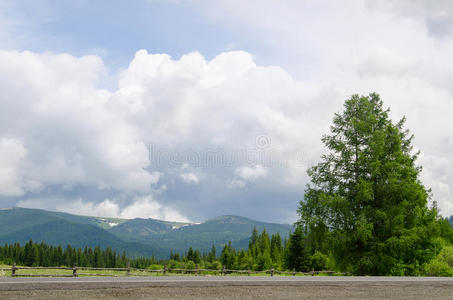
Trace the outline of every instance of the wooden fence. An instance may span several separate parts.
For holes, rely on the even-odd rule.
[[[211,269],[201,269],[197,266],[193,269],[186,269],[168,268],[165,266],[161,269],[158,270],[131,268],[128,262],[127,268],[105,268],[83,267],[78,267],[75,265],[72,267],[19,267],[13,264],[11,268],[3,269],[0,270],[6,272],[10,271],[12,277],[67,277],[90,276],[111,276],[115,277],[122,276],[149,276],[153,274],[165,276],[170,273],[175,274],[183,274],[202,275],[206,274],[223,275],[231,274],[244,275],[260,274],[273,276],[278,275],[292,276],[301,275],[310,275],[312,276],[320,274],[333,275],[349,275],[346,273],[341,273],[333,271],[317,271],[313,270],[308,272],[285,271],[281,271],[273,269],[261,271],[243,270],[236,270],[226,269],[224,265],[221,270]],[[39,274],[21,273],[27,270],[67,270],[69,274]],[[125,273],[120,275],[109,273],[101,273],[107,271],[123,272]],[[99,273],[87,272],[85,271],[100,271]]]

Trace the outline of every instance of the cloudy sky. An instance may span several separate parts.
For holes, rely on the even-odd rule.
[[[342,102],[353,94],[380,93],[394,120],[407,116],[407,126],[415,135],[415,146],[423,152],[419,161],[424,168],[422,179],[431,188],[444,216],[453,214],[453,118],[453,1],[358,0],[344,1],[257,1],[138,0],[120,1],[0,0],[0,207],[22,206],[98,216],[147,217],[169,220],[201,221],[220,215],[235,214],[272,222],[294,222],[297,217],[295,211],[308,181],[306,169],[317,162],[323,150],[319,137],[328,131],[334,113],[342,109]]]

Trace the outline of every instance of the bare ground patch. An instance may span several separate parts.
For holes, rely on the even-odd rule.
[[[49,289],[9,290],[0,292],[0,299],[190,299],[310,299],[453,299],[453,285],[446,283],[400,283],[396,284],[382,283],[352,283],[344,282],[332,284],[304,284],[300,286],[289,285],[269,286],[262,285],[250,286],[230,285],[220,286],[187,286],[183,283],[179,286],[123,287],[96,288],[92,286],[88,289]]]

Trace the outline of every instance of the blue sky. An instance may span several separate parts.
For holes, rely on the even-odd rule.
[[[7,15],[24,21],[17,30],[19,35],[23,35],[19,49],[37,51],[67,52],[76,55],[83,55],[96,53],[102,56],[107,65],[112,68],[126,67],[138,49],[147,49],[153,53],[166,53],[172,56],[177,57],[189,52],[198,51],[210,58],[223,51],[228,50],[235,42],[233,33],[229,32],[217,24],[211,22],[198,11],[193,5],[170,1],[35,1],[11,1],[6,4]]]
[[[354,0],[350,1],[200,1],[196,0],[72,1],[18,1],[0,0],[0,142],[0,208],[15,205],[103,216],[136,217],[199,221],[225,214],[235,214],[273,222],[293,222],[297,219],[296,209],[308,180],[306,169],[317,162],[323,150],[320,137],[327,132],[334,113],[341,110],[343,101],[353,93],[379,92],[395,120],[406,115],[409,129],[416,135],[415,146],[423,152],[419,162],[424,168],[422,179],[433,191],[433,199],[438,201],[443,215],[453,214],[453,144],[449,112],[453,109],[453,64],[450,58],[453,51],[453,6],[447,2]],[[151,148],[158,152],[159,161],[149,152]]]

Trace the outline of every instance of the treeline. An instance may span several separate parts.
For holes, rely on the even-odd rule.
[[[98,246],[96,247],[74,248],[69,245],[65,248],[61,246],[49,246],[43,242],[39,243],[35,243],[31,240],[22,247],[19,243],[11,244],[6,244],[0,247],[0,262],[7,264],[17,263],[17,265],[32,266],[41,266],[45,267],[54,266],[71,266],[75,265],[83,267],[116,268],[126,267],[128,260],[131,267],[140,268],[147,268],[158,262],[154,257],[146,258],[137,258],[131,259],[127,257],[125,252],[119,253],[109,247],[102,249]]]
[[[277,270],[286,270],[307,271],[312,269],[321,270],[328,268],[328,257],[318,252],[310,253],[304,245],[303,233],[296,229],[288,238],[282,239],[279,233],[269,235],[265,228],[260,234],[255,227],[251,234],[248,249],[235,249],[230,242],[223,247],[219,254],[214,244],[209,252],[203,253],[191,247],[184,253],[171,252],[169,259],[158,260],[154,257],[129,258],[124,251],[120,254],[108,247],[104,249],[97,247],[74,248],[69,245],[64,248],[60,246],[50,246],[43,242],[35,243],[31,240],[22,246],[18,243],[0,246],[0,262],[7,264],[15,263],[19,265],[30,266],[67,266],[119,268],[126,267],[129,260],[131,267],[144,269],[149,268],[161,268],[165,265],[169,268],[179,268],[190,269],[201,268],[221,270],[223,266],[230,270],[268,270],[273,267]]]
[[[255,227],[251,235],[247,249],[235,249],[230,242],[223,247],[219,255],[217,255],[214,245],[209,253],[202,253],[191,248],[183,255],[171,252],[170,259],[167,263],[169,268],[182,268],[193,269],[196,265],[200,268],[213,269],[218,269],[225,268],[231,270],[252,270],[257,271],[268,270],[272,268],[279,270],[287,270],[306,271],[314,269],[317,270],[326,270],[329,266],[328,257],[318,252],[310,253],[304,243],[303,234],[300,230],[296,230],[283,240],[279,233],[269,235],[265,228],[260,234]]]

